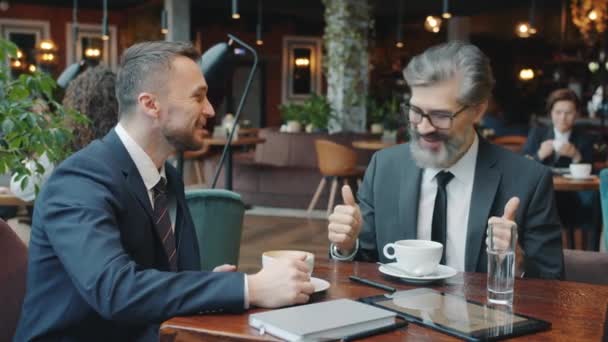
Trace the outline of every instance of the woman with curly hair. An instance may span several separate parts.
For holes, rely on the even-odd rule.
[[[84,147],[94,140],[99,139],[106,135],[117,123],[118,119],[118,105],[115,93],[115,86],[116,76],[109,68],[99,65],[88,69],[81,74],[69,84],[63,102],[64,106],[78,111],[87,116],[91,121],[88,126],[76,126],[74,129],[74,138],[72,143],[72,147],[74,152]]]

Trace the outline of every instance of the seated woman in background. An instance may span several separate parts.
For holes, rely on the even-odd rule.
[[[546,165],[553,167],[567,167],[572,163],[592,163],[592,151],[593,141],[583,133],[574,127],[574,123],[580,112],[581,104],[576,94],[571,89],[559,89],[552,92],[547,99],[547,110],[551,118],[552,123],[552,127],[537,127],[531,130],[523,150],[523,153],[530,156]]]
[[[115,93],[115,75],[109,68],[100,65],[88,69],[70,82],[63,100],[63,105],[67,108],[73,109],[87,116],[90,121],[89,126],[75,126],[73,131],[74,137],[71,145],[74,152],[86,146],[92,141],[103,137],[115,126],[118,120],[118,105]],[[10,189],[13,194],[25,201],[34,201],[36,193],[36,186],[41,187],[55,168],[44,153],[38,161],[45,169],[43,175],[32,177],[24,188],[20,187],[22,183],[13,176],[10,183]],[[35,162],[29,161],[26,166],[31,170],[36,168]]]
[[[549,127],[537,127],[531,130],[523,150],[524,154],[550,167],[567,167],[572,163],[592,163],[593,147],[593,140],[583,132],[573,127],[581,109],[581,104],[576,94],[571,89],[559,89],[552,92],[547,99],[546,107],[553,125]],[[563,224],[567,227],[582,227],[589,231],[593,231],[595,223],[599,214],[599,201],[594,191],[581,191],[579,192],[556,192],[556,198],[558,211]],[[588,234],[588,241],[592,240],[592,234]],[[582,241],[576,244],[582,245]]]

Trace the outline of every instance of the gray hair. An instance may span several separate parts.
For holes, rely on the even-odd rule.
[[[139,43],[132,46],[125,50],[121,58],[120,67],[117,74],[116,85],[116,96],[118,103],[118,110],[121,117],[132,110],[137,101],[137,95],[144,91],[151,91],[161,89],[167,83],[168,73],[172,60],[179,56],[183,56],[191,59],[196,62],[199,58],[200,54],[190,43],[182,42],[153,41]]]
[[[413,57],[403,72],[406,81],[410,87],[422,87],[427,86],[450,79],[458,75],[462,77],[461,86],[457,101],[463,105],[475,105],[489,99],[495,82],[492,73],[488,57],[478,48],[471,44],[460,41],[452,41],[431,47],[419,55]]]

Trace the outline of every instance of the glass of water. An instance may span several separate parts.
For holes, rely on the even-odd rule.
[[[488,228],[488,236],[487,255],[488,259],[487,280],[487,298],[489,303],[511,305],[513,301],[515,262],[515,255],[517,240],[517,225],[508,225],[490,224]],[[510,238],[505,245],[503,238],[503,243],[495,243],[494,234],[503,236],[510,232]]]

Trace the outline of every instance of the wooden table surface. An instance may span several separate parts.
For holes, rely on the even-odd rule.
[[[240,137],[237,139],[233,139],[230,145],[232,146],[236,146],[253,145],[263,143],[266,141],[264,138],[254,137]],[[214,138],[205,138],[204,141],[205,144],[213,146],[223,146],[227,144],[227,139],[223,138]]]
[[[594,190],[598,191],[600,182],[598,177],[594,175],[591,179],[579,180],[570,179],[560,175],[553,175],[553,183],[555,191],[577,191]]]
[[[10,193],[8,194],[4,193],[6,194],[0,194],[0,206],[32,206],[34,202],[26,202],[22,200],[14,195]]]
[[[517,340],[550,341],[600,341],[608,336],[604,336],[608,303],[608,286],[602,286],[551,280],[525,279],[516,279],[513,312],[545,320],[552,323],[551,330],[521,337]],[[252,341],[256,340],[276,341],[271,335],[261,335],[248,325],[249,314],[262,311],[260,308],[236,315],[203,315],[172,318],[161,325],[161,341]],[[347,277],[352,274],[384,283],[401,290],[417,287],[383,276],[377,269],[378,265],[370,263],[328,261],[318,258],[312,275],[328,280],[332,285],[326,292],[315,294],[311,297],[311,302],[342,298],[355,298],[383,294],[382,290],[351,282]],[[486,303],[486,274],[478,273],[461,273],[443,282],[424,286],[458,295],[463,295],[469,299],[483,303]],[[411,324],[405,329],[376,336],[368,340],[379,341],[457,341],[454,337],[415,324]]]

